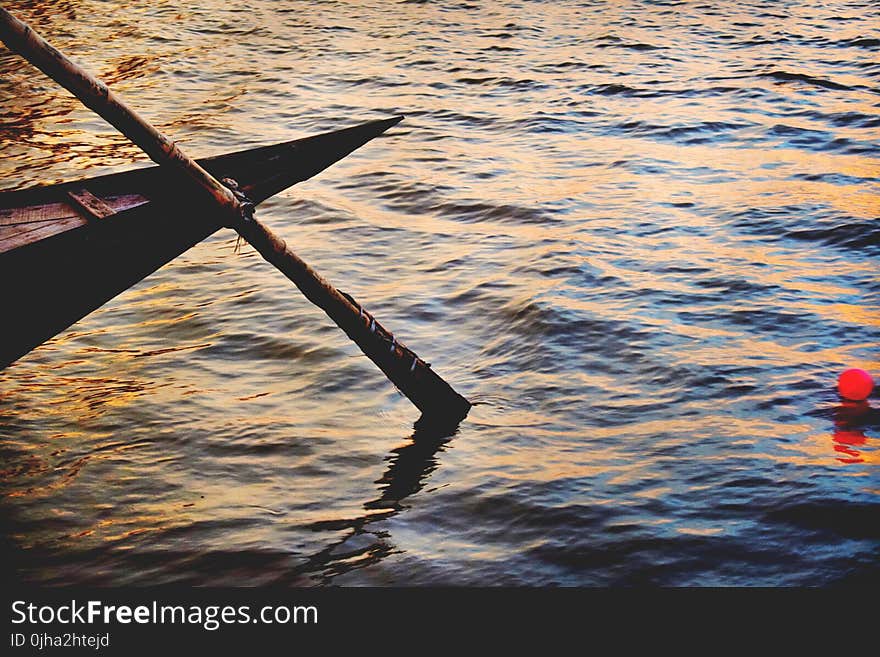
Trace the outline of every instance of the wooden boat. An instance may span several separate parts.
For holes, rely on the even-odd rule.
[[[3,325],[0,334],[0,370],[5,367],[221,228],[217,214],[195,199],[186,183],[162,167],[150,167],[68,183],[0,193],[0,279],[3,283]],[[233,178],[249,200],[256,204],[298,182],[310,178],[399,122],[400,116],[280,144],[240,151],[198,161],[215,179]]]

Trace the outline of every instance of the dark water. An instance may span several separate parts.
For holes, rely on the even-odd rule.
[[[218,234],[4,371],[0,380],[1,508],[10,567],[20,578],[39,583],[427,585],[818,585],[877,582],[880,545],[877,415],[845,423],[833,385],[838,372],[851,365],[879,372],[880,10],[875,2],[202,2],[194,9],[171,2],[85,2],[6,2],[63,50],[86,64],[197,157],[268,143],[404,112],[407,121],[322,175],[265,203],[259,215],[332,282],[351,292],[477,405],[454,436],[413,435],[417,412],[328,320],[247,247],[238,255],[231,232]],[[5,189],[123,170],[144,159],[100,121],[7,51],[0,49],[0,171]]]

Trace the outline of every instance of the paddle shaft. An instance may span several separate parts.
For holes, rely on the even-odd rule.
[[[308,299],[323,309],[328,315],[427,417],[456,423],[467,414],[471,404],[455,391],[423,361],[380,325],[349,296],[342,294],[287,247],[286,243],[252,215],[252,208],[188,156],[171,140],[157,130],[125,103],[104,84],[52,46],[25,24],[0,6],[0,37],[7,45],[69,91],[88,107],[101,116],[139,147],[156,163],[177,172],[193,183],[193,188],[205,192],[205,200],[222,213],[225,225],[230,225],[267,260],[293,281]]]

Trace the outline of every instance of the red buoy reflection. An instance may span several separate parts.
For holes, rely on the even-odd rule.
[[[862,428],[869,420],[874,410],[866,401],[853,401],[845,400],[834,409],[834,423],[835,427],[833,435],[834,450],[843,455],[836,458],[839,462],[849,464],[865,462],[860,452],[855,448],[866,444],[868,439]]]

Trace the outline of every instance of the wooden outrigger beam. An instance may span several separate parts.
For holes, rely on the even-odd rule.
[[[287,247],[285,242],[254,216],[254,206],[237,189],[235,181],[220,182],[181,150],[179,146],[156,129],[129,107],[105,85],[48,43],[27,25],[0,6],[0,37],[9,47],[64,87],[138,146],[156,163],[174,171],[191,182],[194,193],[201,194],[207,207],[217,209],[224,225],[233,228],[265,258],[294,283],[310,301],[321,308],[422,412],[425,418],[444,423],[457,423],[467,415],[471,405],[421,359],[386,330],[350,296],[340,292]]]

